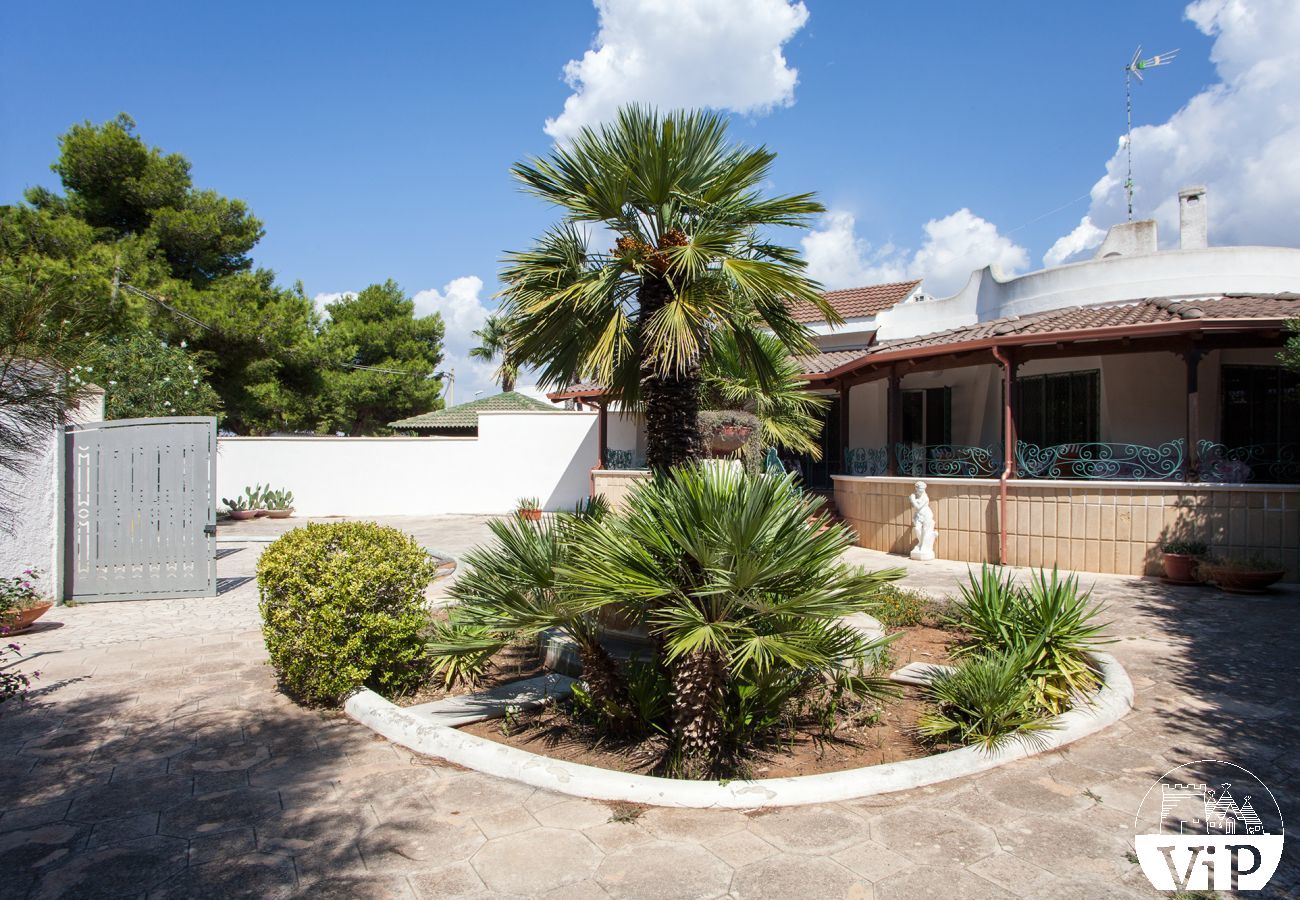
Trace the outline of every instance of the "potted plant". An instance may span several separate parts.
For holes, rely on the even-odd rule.
[[[540,521],[542,513],[540,502],[535,498],[528,497],[520,498],[517,502],[516,515],[521,519],[529,521]]]
[[[40,594],[32,583],[39,578],[39,571],[33,568],[28,568],[19,576],[0,578],[0,633],[6,636],[23,632],[29,630],[40,617],[53,606],[53,602]]]
[[[227,508],[226,513],[227,517],[233,520],[245,520],[254,518],[257,514],[256,510],[250,507],[247,497],[241,495],[235,499],[225,498],[221,499]]]
[[[1175,584],[1198,584],[1201,580],[1197,574],[1198,563],[1209,552],[1206,544],[1199,541],[1173,540],[1163,544],[1161,549],[1166,581]]]
[[[294,511],[293,503],[294,497],[293,492],[286,490],[271,490],[267,488],[262,497],[269,518],[286,518],[291,517]]]
[[[710,410],[699,413],[699,420],[706,447],[712,456],[725,456],[733,454],[742,449],[755,433],[759,423],[756,417],[748,412],[732,410]]]
[[[246,486],[245,492],[248,502],[248,507],[253,511],[255,516],[266,516],[269,511],[266,502],[266,495],[270,486],[264,487],[259,483],[256,487],[250,488]]]
[[[1285,574],[1285,569],[1274,560],[1256,556],[1243,557],[1205,558],[1200,564],[1200,571],[1204,580],[1215,585],[1224,591],[1236,593],[1264,593],[1270,585],[1280,580]]]

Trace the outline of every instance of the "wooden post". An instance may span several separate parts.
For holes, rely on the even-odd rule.
[[[891,366],[888,379],[887,398],[887,471],[889,475],[898,475],[898,468],[896,446],[901,439],[901,399],[900,380],[896,366]]]
[[[1186,456],[1187,464],[1185,480],[1194,481],[1199,479],[1199,364],[1203,353],[1198,347],[1192,346],[1182,354],[1186,365]]]
[[[598,458],[596,468],[601,469],[605,468],[607,455],[608,441],[607,419],[608,415],[608,400],[602,398],[598,406]]]
[[[838,445],[839,457],[838,464],[840,473],[847,473],[846,460],[846,452],[850,445],[849,436],[849,426],[850,422],[849,409],[849,400],[851,388],[846,385],[845,379],[841,378],[838,382],[839,392],[839,438]]]

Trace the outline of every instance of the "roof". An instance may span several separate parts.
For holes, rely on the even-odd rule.
[[[825,292],[822,297],[844,319],[870,317],[892,307],[910,295],[921,283],[920,279],[910,281],[886,283]],[[803,323],[822,322],[826,320],[825,314],[813,304],[798,300],[790,305],[791,314],[795,321]]]
[[[791,358],[800,366],[801,373],[808,375],[816,375],[825,373],[845,364],[861,358],[867,351],[863,349],[828,351],[807,354],[796,355]]]
[[[871,363],[882,357],[918,357],[953,351],[960,344],[962,351],[997,345],[1034,343],[1037,336],[1103,337],[1152,336],[1163,334],[1220,329],[1233,323],[1254,323],[1259,327],[1300,318],[1300,293],[1244,294],[1182,300],[1151,298],[1134,302],[1068,307],[1022,316],[1009,316],[934,333],[879,342],[867,350],[856,353],[855,358],[822,371],[807,371],[814,378],[828,374],[838,376],[855,367],[854,363]]]
[[[518,392],[510,391],[485,397],[469,402],[388,423],[390,427],[398,429],[429,430],[477,428],[479,413],[494,411],[516,412],[525,411],[555,411],[555,406]]]

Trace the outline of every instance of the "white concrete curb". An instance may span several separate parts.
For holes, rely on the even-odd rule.
[[[816,775],[722,783],[673,779],[619,772],[548,758],[447,727],[424,722],[370,690],[362,689],[349,698],[344,707],[349,716],[392,741],[426,755],[442,758],[470,769],[552,791],[587,798],[674,807],[743,809],[839,801],[915,788],[989,770],[1012,761],[1058,748],[1104,729],[1125,716],[1133,705],[1133,685],[1122,665],[1110,654],[1092,654],[1104,681],[1089,707],[1070,710],[1056,719],[1056,727],[1031,744],[1016,740],[994,753],[968,747],[919,759]]]

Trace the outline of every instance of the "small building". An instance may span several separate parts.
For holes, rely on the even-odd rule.
[[[555,410],[553,405],[516,391],[511,391],[480,398],[469,402],[388,423],[389,427],[399,432],[421,436],[478,437],[479,414],[483,412],[547,412]]]

